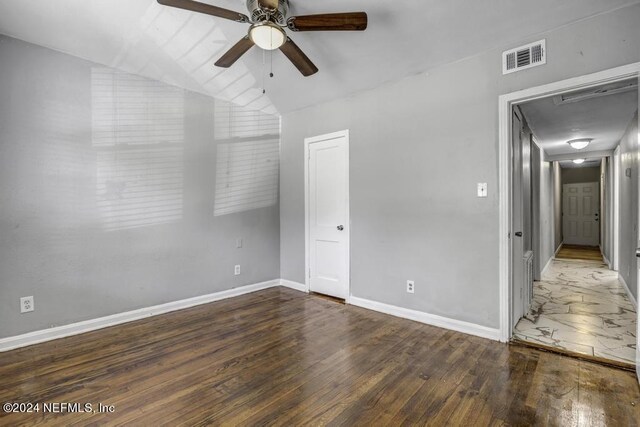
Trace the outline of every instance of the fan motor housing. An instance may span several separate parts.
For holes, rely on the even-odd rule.
[[[278,10],[262,9],[259,4],[259,0],[247,0],[246,2],[247,8],[250,13],[251,22],[258,22],[271,21],[283,26],[286,26],[286,20],[289,10],[289,0],[278,0]]]

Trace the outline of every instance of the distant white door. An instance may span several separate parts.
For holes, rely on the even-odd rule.
[[[569,244],[591,246],[598,246],[600,242],[599,225],[599,185],[596,181],[591,183],[563,184],[563,244]]]
[[[344,131],[305,140],[307,151],[307,242],[308,286],[310,291],[345,299],[349,297],[349,216],[348,159],[348,132]]]

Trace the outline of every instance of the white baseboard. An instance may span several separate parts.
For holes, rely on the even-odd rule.
[[[268,281],[205,295],[139,309],[75,323],[0,339],[0,352],[6,351],[52,340],[88,332],[170,312],[246,294],[282,285],[279,279]]]
[[[205,295],[139,309],[52,328],[0,339],[0,352],[7,351],[40,343],[96,330],[196,306],[242,295],[278,286],[284,286],[302,292],[307,292],[306,285],[283,279],[276,279],[260,283],[249,285]],[[348,303],[357,306],[399,317],[404,318],[439,327],[494,340],[499,340],[499,330],[471,323],[413,310],[351,296]]]
[[[625,289],[629,298],[637,311],[638,307],[637,301],[634,296],[631,292],[626,282],[620,273],[618,273],[618,279]]]
[[[608,259],[604,254],[601,250],[601,252],[602,256],[605,263],[611,271],[612,268],[612,265],[610,261]]]
[[[561,242],[559,246],[557,248],[554,254],[554,257],[556,257],[558,253],[561,249],[563,245],[563,242]]]
[[[551,257],[546,264],[541,273],[541,278],[543,277],[551,265],[554,260],[555,260],[555,256],[553,257]]]
[[[308,291],[306,285],[301,283],[296,282],[284,279],[280,279],[280,286],[282,286],[290,288],[301,292],[308,293]]]
[[[349,303],[356,306],[411,320],[430,325],[452,330],[493,340],[500,341],[500,330],[496,328],[491,328],[467,322],[400,307],[352,296],[351,295]]]

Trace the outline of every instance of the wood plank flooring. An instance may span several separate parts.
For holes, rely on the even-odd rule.
[[[556,255],[556,258],[564,259],[585,260],[593,261],[604,262],[599,247],[586,246],[574,245],[567,245],[563,244],[561,248]]]
[[[0,402],[70,402],[114,405],[114,413],[48,413],[0,414],[0,425],[84,425],[91,423],[142,425],[424,425],[637,425],[640,418],[640,393],[635,374],[530,348],[511,346],[390,316],[300,293],[286,288],[272,289],[81,335],[0,354]]]

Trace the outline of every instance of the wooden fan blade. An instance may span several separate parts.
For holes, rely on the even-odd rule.
[[[351,13],[345,13],[323,14],[299,16],[295,16],[291,17],[287,20],[287,24],[290,29],[294,31],[363,31],[367,28],[368,18],[366,12],[355,12]]]
[[[318,70],[318,69],[297,45],[289,38],[287,38],[287,41],[279,48],[305,77],[315,74]]]
[[[266,9],[277,10],[279,5],[279,1],[277,0],[258,0],[259,5],[262,9]]]
[[[245,15],[241,13],[211,5],[190,0],[156,0],[159,4],[201,13],[223,18],[239,22],[249,22],[249,18]]]
[[[250,40],[248,36],[245,36],[222,56],[215,64],[216,66],[226,68],[230,67],[232,65],[255,44]]]

